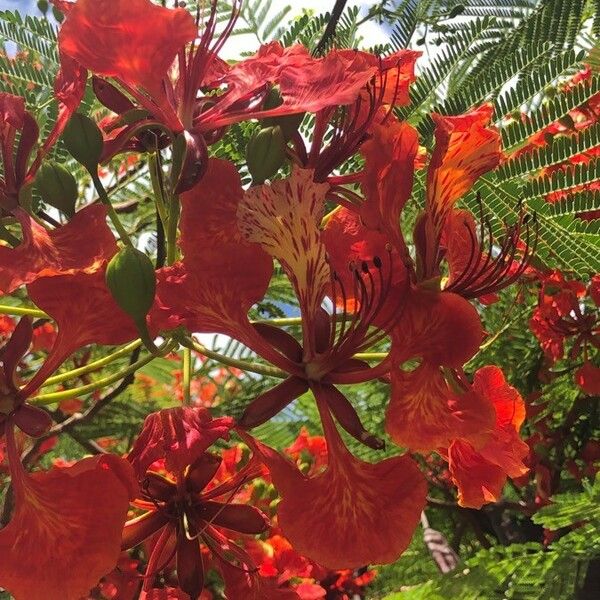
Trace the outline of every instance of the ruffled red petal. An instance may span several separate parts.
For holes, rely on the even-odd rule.
[[[339,435],[328,410],[323,410],[322,415],[329,448],[328,468],[316,475],[309,477],[301,473],[287,458],[265,445],[255,441],[257,451],[271,472],[273,482],[282,496],[278,509],[278,520],[283,533],[299,553],[330,569],[353,568],[373,563],[387,563],[395,561],[408,546],[426,500],[426,486],[425,481],[414,461],[407,456],[398,456],[371,464],[358,459],[349,452]]]
[[[233,425],[233,419],[226,417],[212,419],[207,410],[188,407],[176,407],[152,413],[146,417],[142,430],[135,442],[127,458],[133,466],[139,479],[143,478],[148,468],[157,460],[164,458],[166,469],[175,474],[183,473],[186,467],[191,465],[219,438],[227,439],[229,431]]]
[[[391,373],[391,397],[386,412],[386,430],[396,444],[420,452],[432,451],[448,446],[453,439],[460,438],[468,439],[477,447],[483,445],[489,438],[493,430],[495,414],[491,404],[482,403],[478,395],[473,393],[457,394],[450,389],[438,366],[424,363],[411,372],[406,373],[399,369],[393,369]]]
[[[20,466],[12,467],[15,496],[15,511],[9,524],[0,531],[0,549],[3,559],[0,565],[0,586],[7,589],[18,600],[78,600],[116,565],[120,553],[121,535],[130,501],[136,494],[132,470],[127,462],[115,456],[104,455],[81,460],[73,466],[26,475]]]
[[[21,285],[30,283],[41,277],[48,277],[81,273],[91,273],[96,271],[116,253],[117,247],[116,241],[106,222],[106,208],[100,205],[91,205],[76,213],[69,223],[50,231],[38,224],[22,210],[17,211],[17,217],[21,223],[23,232],[23,242],[15,248],[0,246],[0,293],[5,294],[10,293]]]
[[[95,74],[117,78],[136,89],[141,87],[156,98],[164,98],[163,80],[178,51],[196,37],[197,29],[192,15],[185,8],[169,9],[157,6],[148,0],[80,0],[70,9],[59,34],[59,47],[61,52],[71,57]]]
[[[456,440],[448,447],[448,458],[450,474],[459,491],[459,505],[480,508],[484,503],[499,500],[507,476],[514,478],[524,475],[529,469],[522,462],[529,452],[529,447],[519,437],[518,432],[525,417],[525,405],[517,390],[507,383],[501,370],[494,366],[487,366],[478,370],[475,375],[473,385],[473,392],[479,397],[482,404],[487,403],[494,407],[495,415],[495,427],[488,441],[476,451],[471,444],[462,440]]]
[[[450,292],[436,292],[424,290],[416,290],[411,292],[400,323],[393,333],[393,351],[400,363],[414,357],[420,357],[429,363],[448,367],[459,368],[476,354],[483,339],[484,333],[477,310],[466,300],[459,296]]]
[[[386,233],[392,243],[404,254],[405,246],[400,227],[400,216],[406,202],[411,195],[413,183],[414,163],[418,148],[418,136],[416,130],[407,123],[398,121],[391,115],[384,123],[372,126],[371,137],[361,148],[361,153],[365,159],[365,167],[361,187],[367,201],[361,206],[361,216],[366,226]]]
[[[225,160],[210,159],[206,174],[199,185],[182,195],[181,237],[180,245],[184,255],[182,260],[172,266],[159,270],[155,305],[151,313],[151,320],[158,329],[168,329],[183,325],[194,332],[219,332],[242,338],[250,328],[246,315],[251,306],[264,297],[272,272],[272,259],[257,245],[244,240],[237,226],[237,208],[243,193],[236,166]]]
[[[500,136],[497,130],[489,127],[493,111],[492,104],[486,104],[460,116],[446,117],[432,113],[436,125],[435,134],[436,143],[427,174],[427,189],[426,208],[433,218],[437,231],[441,230],[445,217],[456,201],[468,191],[479,177],[497,166],[502,156]]]

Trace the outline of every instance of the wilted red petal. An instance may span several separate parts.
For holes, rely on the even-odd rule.
[[[41,277],[48,277],[78,273],[91,273],[96,271],[117,252],[116,241],[106,222],[106,208],[101,205],[91,205],[76,213],[69,223],[50,231],[38,224],[21,209],[15,214],[21,223],[23,231],[23,241],[15,249],[0,245],[0,293],[7,294],[24,284],[30,283]]]
[[[469,439],[475,445],[479,447],[489,438],[494,425],[494,412],[492,406],[481,402],[478,396],[472,393],[456,394],[448,386],[438,366],[424,363],[411,372],[406,373],[399,369],[392,369],[391,374],[391,397],[386,412],[386,430],[396,444],[419,452],[433,451],[442,447],[447,447],[452,439],[461,438]]]
[[[591,362],[587,361],[575,372],[575,381],[584,392],[589,395],[600,395],[600,368],[596,367]]]
[[[496,420],[494,429],[489,439],[480,449],[476,450],[467,441],[455,440],[448,449],[448,458],[450,474],[459,491],[459,505],[480,508],[484,503],[499,500],[507,476],[518,477],[529,471],[522,461],[529,454],[529,447],[519,437],[518,432],[525,416],[525,405],[517,390],[507,383],[501,370],[493,365],[478,369],[474,377],[473,390],[479,397],[482,403],[489,403],[494,407]]]
[[[149,0],[79,0],[69,11],[59,34],[59,47],[61,52],[71,57],[95,74],[119,79],[135,89],[142,88],[151,94],[160,103],[164,96],[163,80],[178,51],[196,37],[197,29],[191,14],[184,8],[169,9],[157,6]]]
[[[387,563],[395,561],[408,546],[425,504],[426,494],[425,480],[413,460],[406,456],[393,457],[374,464],[363,462],[352,455],[345,446],[327,409],[322,414],[329,452],[327,469],[312,477],[305,476],[287,458],[262,443],[254,442],[258,453],[269,469],[274,483],[282,497],[278,510],[278,520],[283,533],[299,553],[330,569],[353,568],[373,563]]]
[[[480,319],[476,309],[466,300],[450,292],[433,292],[425,290],[412,291],[405,307],[402,319],[392,336],[393,342],[393,351],[400,363],[414,357],[420,357],[431,364],[459,368],[476,354],[483,339],[484,335]]]
[[[180,245],[184,255],[183,260],[158,272],[157,300],[150,317],[159,329],[168,329],[183,325],[193,332],[219,332],[241,337],[251,329],[246,315],[251,306],[264,297],[272,272],[272,259],[256,244],[246,242],[238,231],[236,210],[243,194],[240,179],[235,165],[227,161],[210,159],[206,174],[196,187],[182,195],[181,239]],[[248,335],[255,336],[253,329]]]
[[[71,467],[54,469],[29,475],[25,474],[20,465],[11,464],[15,494],[15,511],[9,524],[0,531],[0,547],[3,557],[0,567],[0,585],[8,590],[18,600],[78,600],[116,565],[120,552],[121,533],[130,501],[135,495],[135,485],[131,468],[127,462],[115,456],[104,455],[81,460]]]
[[[139,478],[143,478],[149,466],[157,460],[164,457],[166,469],[174,473],[182,473],[185,468],[191,465],[219,438],[227,438],[234,421],[228,417],[212,419],[208,411],[200,408],[176,407],[152,413],[146,417],[142,430],[135,442],[128,458]]]
[[[433,113],[432,117],[436,125],[435,134],[436,145],[428,168],[426,208],[431,215],[439,233],[446,215],[460,197],[464,195],[481,175],[493,169],[499,164],[501,157],[500,135],[497,130],[489,127],[493,111],[492,104],[486,104],[460,116],[446,117]]]
[[[330,280],[330,272],[319,228],[326,194],[329,188],[329,184],[313,182],[313,170],[295,168],[289,178],[268,184],[253,187],[246,191],[238,209],[239,227],[248,241],[257,243],[267,252],[281,263],[295,288],[304,321],[303,332],[307,335],[315,331],[315,320]],[[315,348],[314,341],[310,342],[305,337],[304,352]]]

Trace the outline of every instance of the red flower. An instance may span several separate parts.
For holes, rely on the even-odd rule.
[[[0,585],[12,593],[17,600],[77,600],[116,564],[119,553],[119,542],[130,498],[135,495],[135,486],[130,465],[118,457],[106,455],[82,460],[67,468],[55,468],[47,472],[27,474],[22,467],[14,433],[15,424],[31,435],[41,434],[49,424],[48,416],[39,409],[26,405],[14,383],[14,369],[31,341],[31,329],[27,320],[22,320],[3,352],[3,373],[2,428],[5,432],[15,507],[10,523],[0,531],[0,547],[5,558],[0,566]],[[56,547],[61,549],[61,560],[55,560]]]
[[[337,430],[327,406],[317,393],[318,404],[328,444],[329,459],[326,469],[311,477],[304,475],[284,456],[247,435],[241,434],[261,457],[269,469],[274,483],[282,497],[278,510],[278,521],[282,531],[298,552],[329,568],[353,568],[372,563],[386,563],[395,561],[407,547],[425,504],[426,488],[425,481],[414,462],[408,456],[397,456],[372,464],[359,460],[348,451]]]
[[[529,452],[527,444],[520,440],[518,433],[525,417],[525,404],[516,389],[508,385],[501,370],[493,365],[478,370],[475,375],[472,389],[482,403],[488,403],[493,407],[495,414],[495,426],[489,441],[477,449],[467,441],[458,438],[449,445],[447,455],[451,477],[458,488],[460,505],[479,509],[484,503],[497,501],[500,497],[507,476],[518,477],[526,473],[528,469],[522,462]]]
[[[155,461],[164,458],[166,469],[176,475],[182,474],[186,467],[193,464],[219,438],[227,439],[229,431],[233,425],[233,420],[227,417],[212,419],[207,410],[185,407],[177,407],[152,413],[146,417],[142,430],[127,457],[139,478],[142,479],[147,470]]]

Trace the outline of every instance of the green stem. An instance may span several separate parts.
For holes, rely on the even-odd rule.
[[[97,371],[118,359],[128,355],[143,343],[138,339],[123,347],[113,353],[95,361],[89,363],[83,366],[48,378],[44,383],[44,387],[56,384]]]
[[[107,207],[108,215],[120,238],[123,243],[132,247],[134,246],[129,236],[112,205],[104,187],[97,173],[90,172],[94,186],[102,203]]]
[[[80,396],[106,387],[134,373],[140,368],[154,360],[155,356],[149,353],[148,355],[134,363],[124,370],[117,372],[86,385],[80,387],[53,393],[40,394],[28,400],[31,404],[44,405],[56,403],[62,400],[76,398]],[[176,347],[176,342],[171,341],[161,345],[161,351],[162,355],[166,354]]]
[[[29,316],[37,318],[49,318],[49,316],[41,310],[29,308],[4,305],[0,305],[0,314],[12,315],[17,316]]]
[[[170,198],[169,209],[169,216],[167,232],[167,255],[166,259],[167,265],[173,264],[177,259],[177,244],[176,246],[177,239],[178,225],[180,209],[180,205],[178,196],[174,195]]]
[[[271,366],[232,358],[210,350],[203,345],[193,340],[184,340],[180,339],[179,342],[186,347],[190,347],[208,358],[225,365],[241,369],[242,370],[273,377],[285,379],[289,375],[278,368]]]
[[[149,155],[149,168],[156,206],[165,231],[167,230],[169,218],[167,212],[162,181],[162,172],[158,158],[158,151]]]
[[[183,391],[183,406],[191,406],[191,378],[192,356],[191,349],[185,346],[183,349],[182,363],[183,363],[182,367],[183,375],[182,379]]]

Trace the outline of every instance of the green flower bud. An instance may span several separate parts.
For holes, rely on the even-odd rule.
[[[246,150],[246,158],[248,169],[255,183],[261,183],[275,174],[285,161],[285,151],[286,143],[280,126],[263,128],[252,136],[249,141]]]
[[[269,127],[280,126],[285,140],[289,141],[293,135],[298,129],[304,117],[305,113],[300,113],[277,117],[267,117],[260,122],[263,127]],[[262,107],[266,110],[279,107],[283,102],[282,98],[279,92],[276,88],[272,88],[269,93]]]
[[[38,10],[43,14],[45,15],[47,12],[49,7],[49,3],[48,0],[38,0],[37,5]]]
[[[66,127],[63,133],[63,140],[69,153],[91,173],[96,173],[103,149],[103,136],[95,122],[90,118],[80,113],[74,113]]]
[[[134,320],[138,326],[144,326],[146,316],[154,301],[156,283],[154,267],[149,257],[144,253],[130,246],[126,246],[117,253],[108,264],[106,272],[106,282],[109,289],[118,306]]]
[[[64,166],[53,161],[46,161],[39,170],[36,177],[36,186],[44,202],[57,209],[69,217],[73,216],[75,212],[75,206],[78,196],[78,190],[77,183],[74,177]]]

